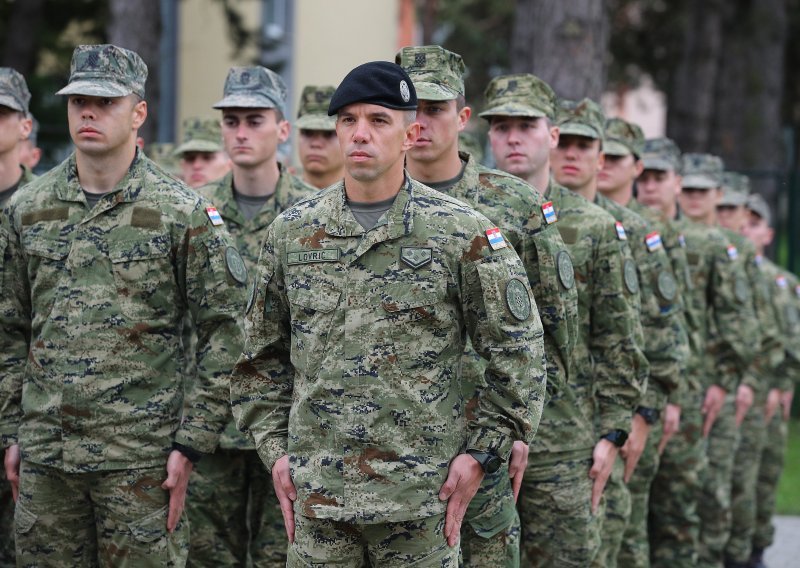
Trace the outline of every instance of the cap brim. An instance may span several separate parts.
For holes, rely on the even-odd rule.
[[[79,95],[103,97],[123,97],[132,94],[133,90],[129,87],[124,86],[117,83],[101,81],[97,81],[78,80],[69,83],[67,86],[56,92],[56,95]]]
[[[633,155],[633,152],[626,146],[618,141],[606,139],[603,146],[603,152],[605,155],[618,156],[622,157],[624,156]]]
[[[717,205],[724,206],[733,206],[733,207],[746,205],[747,201],[747,195],[731,190],[723,189],[723,193],[722,197]]]
[[[595,128],[582,124],[567,122],[559,125],[560,135],[568,135],[581,136],[594,139],[602,139],[602,135],[599,134]]]
[[[303,115],[296,120],[293,126],[298,129],[312,130],[331,131],[335,130],[336,124],[336,118],[320,114],[313,113]]]
[[[690,174],[683,177],[682,186],[684,188],[707,189],[713,189],[719,187],[719,183],[715,179],[710,176],[702,174]]]
[[[281,107],[274,101],[263,94],[233,94],[226,96],[211,107],[216,109],[231,108],[260,108],[264,109],[277,108]]]
[[[428,82],[420,82],[414,81],[414,85],[418,100],[442,101],[453,100],[457,99],[458,93],[440,84]]]
[[[646,170],[669,171],[677,171],[676,165],[668,161],[668,160],[656,157],[642,157],[643,168]]]
[[[206,140],[190,140],[177,147],[173,152],[173,156],[180,157],[182,154],[190,152],[219,152],[223,150],[221,143],[216,143]]]
[[[7,95],[0,95],[0,106],[4,106],[19,112],[27,112],[27,109],[23,108],[15,98],[11,96]]]
[[[482,118],[501,117],[499,116],[517,117],[538,118],[547,117],[548,115],[544,110],[535,108],[531,106],[518,103],[504,103],[504,104],[493,106],[486,109],[477,115]]]

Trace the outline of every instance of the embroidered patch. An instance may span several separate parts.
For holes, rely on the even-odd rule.
[[[645,243],[647,248],[649,252],[654,252],[662,248],[662,242],[659,232],[653,232],[645,236]]]
[[[624,280],[626,287],[631,294],[636,294],[639,290],[639,284],[636,265],[633,260],[628,259],[624,262],[623,271]]]
[[[523,282],[518,279],[510,279],[506,286],[506,301],[510,312],[518,321],[525,321],[531,316],[531,304],[528,292]]]
[[[241,256],[236,248],[232,246],[228,246],[225,251],[226,266],[233,279],[241,284],[247,284],[247,271],[246,266]]]
[[[225,224],[221,216],[216,208],[212,206],[213,207],[206,207],[206,212],[213,226],[219,226]]]
[[[672,274],[666,270],[662,270],[657,277],[657,290],[659,294],[664,300],[671,301],[677,296],[677,284]]]
[[[428,264],[432,261],[432,249],[424,247],[401,247],[400,259],[413,269],[417,269]]]
[[[622,222],[617,221],[615,224],[616,233],[619,240],[627,240],[627,236],[623,225]]]
[[[547,202],[542,205],[542,210],[545,220],[548,225],[557,222],[557,216],[552,202]]]
[[[737,248],[733,245],[732,244],[727,246],[727,253],[728,257],[732,260],[734,260],[738,258],[738,252]]]
[[[561,250],[556,257],[556,262],[559,280],[565,289],[569,289],[573,286],[575,281],[574,272],[574,266],[570,256],[566,250]]]
[[[326,248],[306,251],[297,251],[287,252],[287,265],[292,265],[313,263],[320,262],[337,262],[340,258],[340,248]]]
[[[490,248],[495,251],[507,247],[507,244],[501,233],[499,229],[495,227],[496,228],[487,229],[485,233],[489,243]]]

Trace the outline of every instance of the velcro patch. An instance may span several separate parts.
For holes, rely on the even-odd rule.
[[[23,225],[31,225],[41,221],[48,221],[67,220],[69,216],[69,207],[58,207],[25,213],[22,215],[21,220]]]
[[[432,249],[428,247],[401,247],[400,257],[402,261],[412,268],[417,269],[428,264],[432,261]]]
[[[340,260],[340,248],[324,248],[304,251],[297,251],[287,252],[287,257],[286,261],[288,265],[306,264],[320,262],[335,262]]]
[[[143,207],[134,207],[132,211],[131,222],[131,226],[135,227],[151,229],[158,229],[161,225],[161,212],[157,210]]]

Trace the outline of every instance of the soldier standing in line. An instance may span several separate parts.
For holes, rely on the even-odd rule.
[[[286,88],[280,75],[263,67],[235,67],[230,69],[225,82],[223,99],[213,106],[222,111],[222,133],[224,148],[232,163],[232,171],[216,183],[200,188],[198,192],[213,203],[240,250],[249,274],[253,275],[267,228],[278,215],[296,201],[309,194],[310,188],[283,168],[277,158],[277,146],[288,138],[290,126],[284,117]],[[188,513],[192,528],[189,564],[195,566],[245,565],[248,557],[254,566],[284,566],[286,561],[286,540],[278,504],[269,476],[249,439],[237,429],[229,412],[228,421],[217,451],[199,464],[193,475]],[[248,285],[252,291],[256,283],[249,280]]]
[[[549,392],[540,430],[530,448],[530,456],[519,501],[522,530],[522,566],[589,566],[600,545],[600,520],[598,512],[605,485],[619,449],[623,446],[648,368],[637,341],[642,331],[633,299],[637,293],[635,268],[628,288],[624,283],[624,257],[613,217],[578,194],[559,185],[550,177],[550,153],[559,143],[559,129],[555,125],[556,99],[549,85],[529,73],[495,77],[486,88],[487,107],[480,115],[490,123],[489,138],[498,168],[527,180],[546,199],[544,212],[549,221],[555,221],[575,268],[573,281],[563,253],[556,258],[561,286],[575,286],[578,293],[579,331],[567,381]]]
[[[26,139],[22,141],[20,151],[20,162],[32,172],[39,163],[43,153],[42,148],[38,147],[38,140],[39,124],[35,117],[28,111],[27,117],[32,121],[31,130]]]
[[[148,68],[136,53],[111,45],[84,45],[74,49],[69,84],[57,93],[66,96],[69,128],[76,150],[67,160],[11,197],[4,226],[10,237],[4,265],[4,286],[8,291],[0,317],[4,332],[0,351],[6,359],[0,399],[0,433],[6,452],[5,469],[17,498],[15,516],[17,561],[20,565],[109,566],[123,561],[138,566],[183,566],[188,548],[188,525],[182,514],[192,464],[216,447],[228,407],[225,395],[229,373],[242,346],[241,311],[245,301],[246,268],[227,232],[210,205],[147,159],[136,146],[136,136],[148,113],[143,91]],[[182,358],[181,334],[186,313],[190,313],[198,334],[196,378],[188,381],[179,365]]]
[[[181,144],[174,151],[174,156],[179,159],[182,180],[191,188],[196,189],[224,177],[231,170],[231,163],[222,146],[222,139],[219,121],[212,119],[205,119],[198,117],[191,117],[183,121],[182,126],[183,136]]]
[[[507,459],[515,440],[531,441],[538,425],[546,384],[541,324],[524,267],[497,227],[474,210],[405,176],[403,159],[420,134],[415,118],[417,99],[411,80],[399,65],[375,61],[355,68],[344,79],[331,100],[328,115],[337,115],[337,136],[345,156],[345,180],[296,204],[270,225],[259,262],[256,294],[248,306],[248,340],[231,382],[232,405],[239,425],[248,429],[260,455],[272,473],[291,544],[287,566],[328,565],[360,566],[366,554],[373,566],[403,566],[421,561],[439,566],[457,566],[460,523],[483,477]],[[485,373],[486,387],[473,408],[465,409],[460,390],[459,364],[468,334],[477,353],[490,361]]]
[[[306,86],[302,93],[295,127],[299,129],[298,152],[303,171],[302,178],[305,183],[317,189],[323,189],[341,180],[344,176],[344,159],[336,137],[334,118],[327,115],[328,105],[335,90],[334,86]]]
[[[577,298],[571,261],[556,227],[556,220],[542,195],[516,177],[503,172],[479,166],[470,154],[459,151],[459,133],[469,120],[471,109],[466,105],[463,77],[465,66],[459,55],[437,46],[405,47],[398,53],[396,61],[406,70],[414,83],[419,101],[417,121],[420,125],[420,137],[407,156],[407,169],[412,178],[470,205],[495,223],[519,255],[526,269],[544,327],[549,393],[558,393],[568,381],[568,368],[577,334]],[[464,564],[468,566],[519,566],[520,523],[515,504],[528,458],[528,445],[517,441],[508,467],[486,475],[479,491],[470,503],[461,533],[461,545]],[[462,361],[464,396],[469,407],[477,400],[483,387],[483,375],[487,363],[469,347]]]

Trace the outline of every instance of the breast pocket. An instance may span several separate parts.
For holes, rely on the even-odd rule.
[[[177,303],[177,290],[170,252],[169,240],[166,236],[160,235],[144,239],[115,242],[109,243],[109,253],[120,311],[128,319],[138,321],[150,321],[165,318],[174,311]]]
[[[334,312],[339,303],[341,292],[330,284],[312,279],[299,279],[288,282],[287,296],[291,306],[291,361],[296,370],[306,375],[312,376],[316,374],[324,357],[333,319]]]
[[[70,245],[70,241],[24,235],[23,240],[23,248],[27,258],[27,269],[31,290],[31,296],[36,298],[36,310],[42,310],[46,305],[48,314],[52,307],[59,281],[66,274],[68,269],[66,265]],[[46,316],[43,312],[41,315]]]

